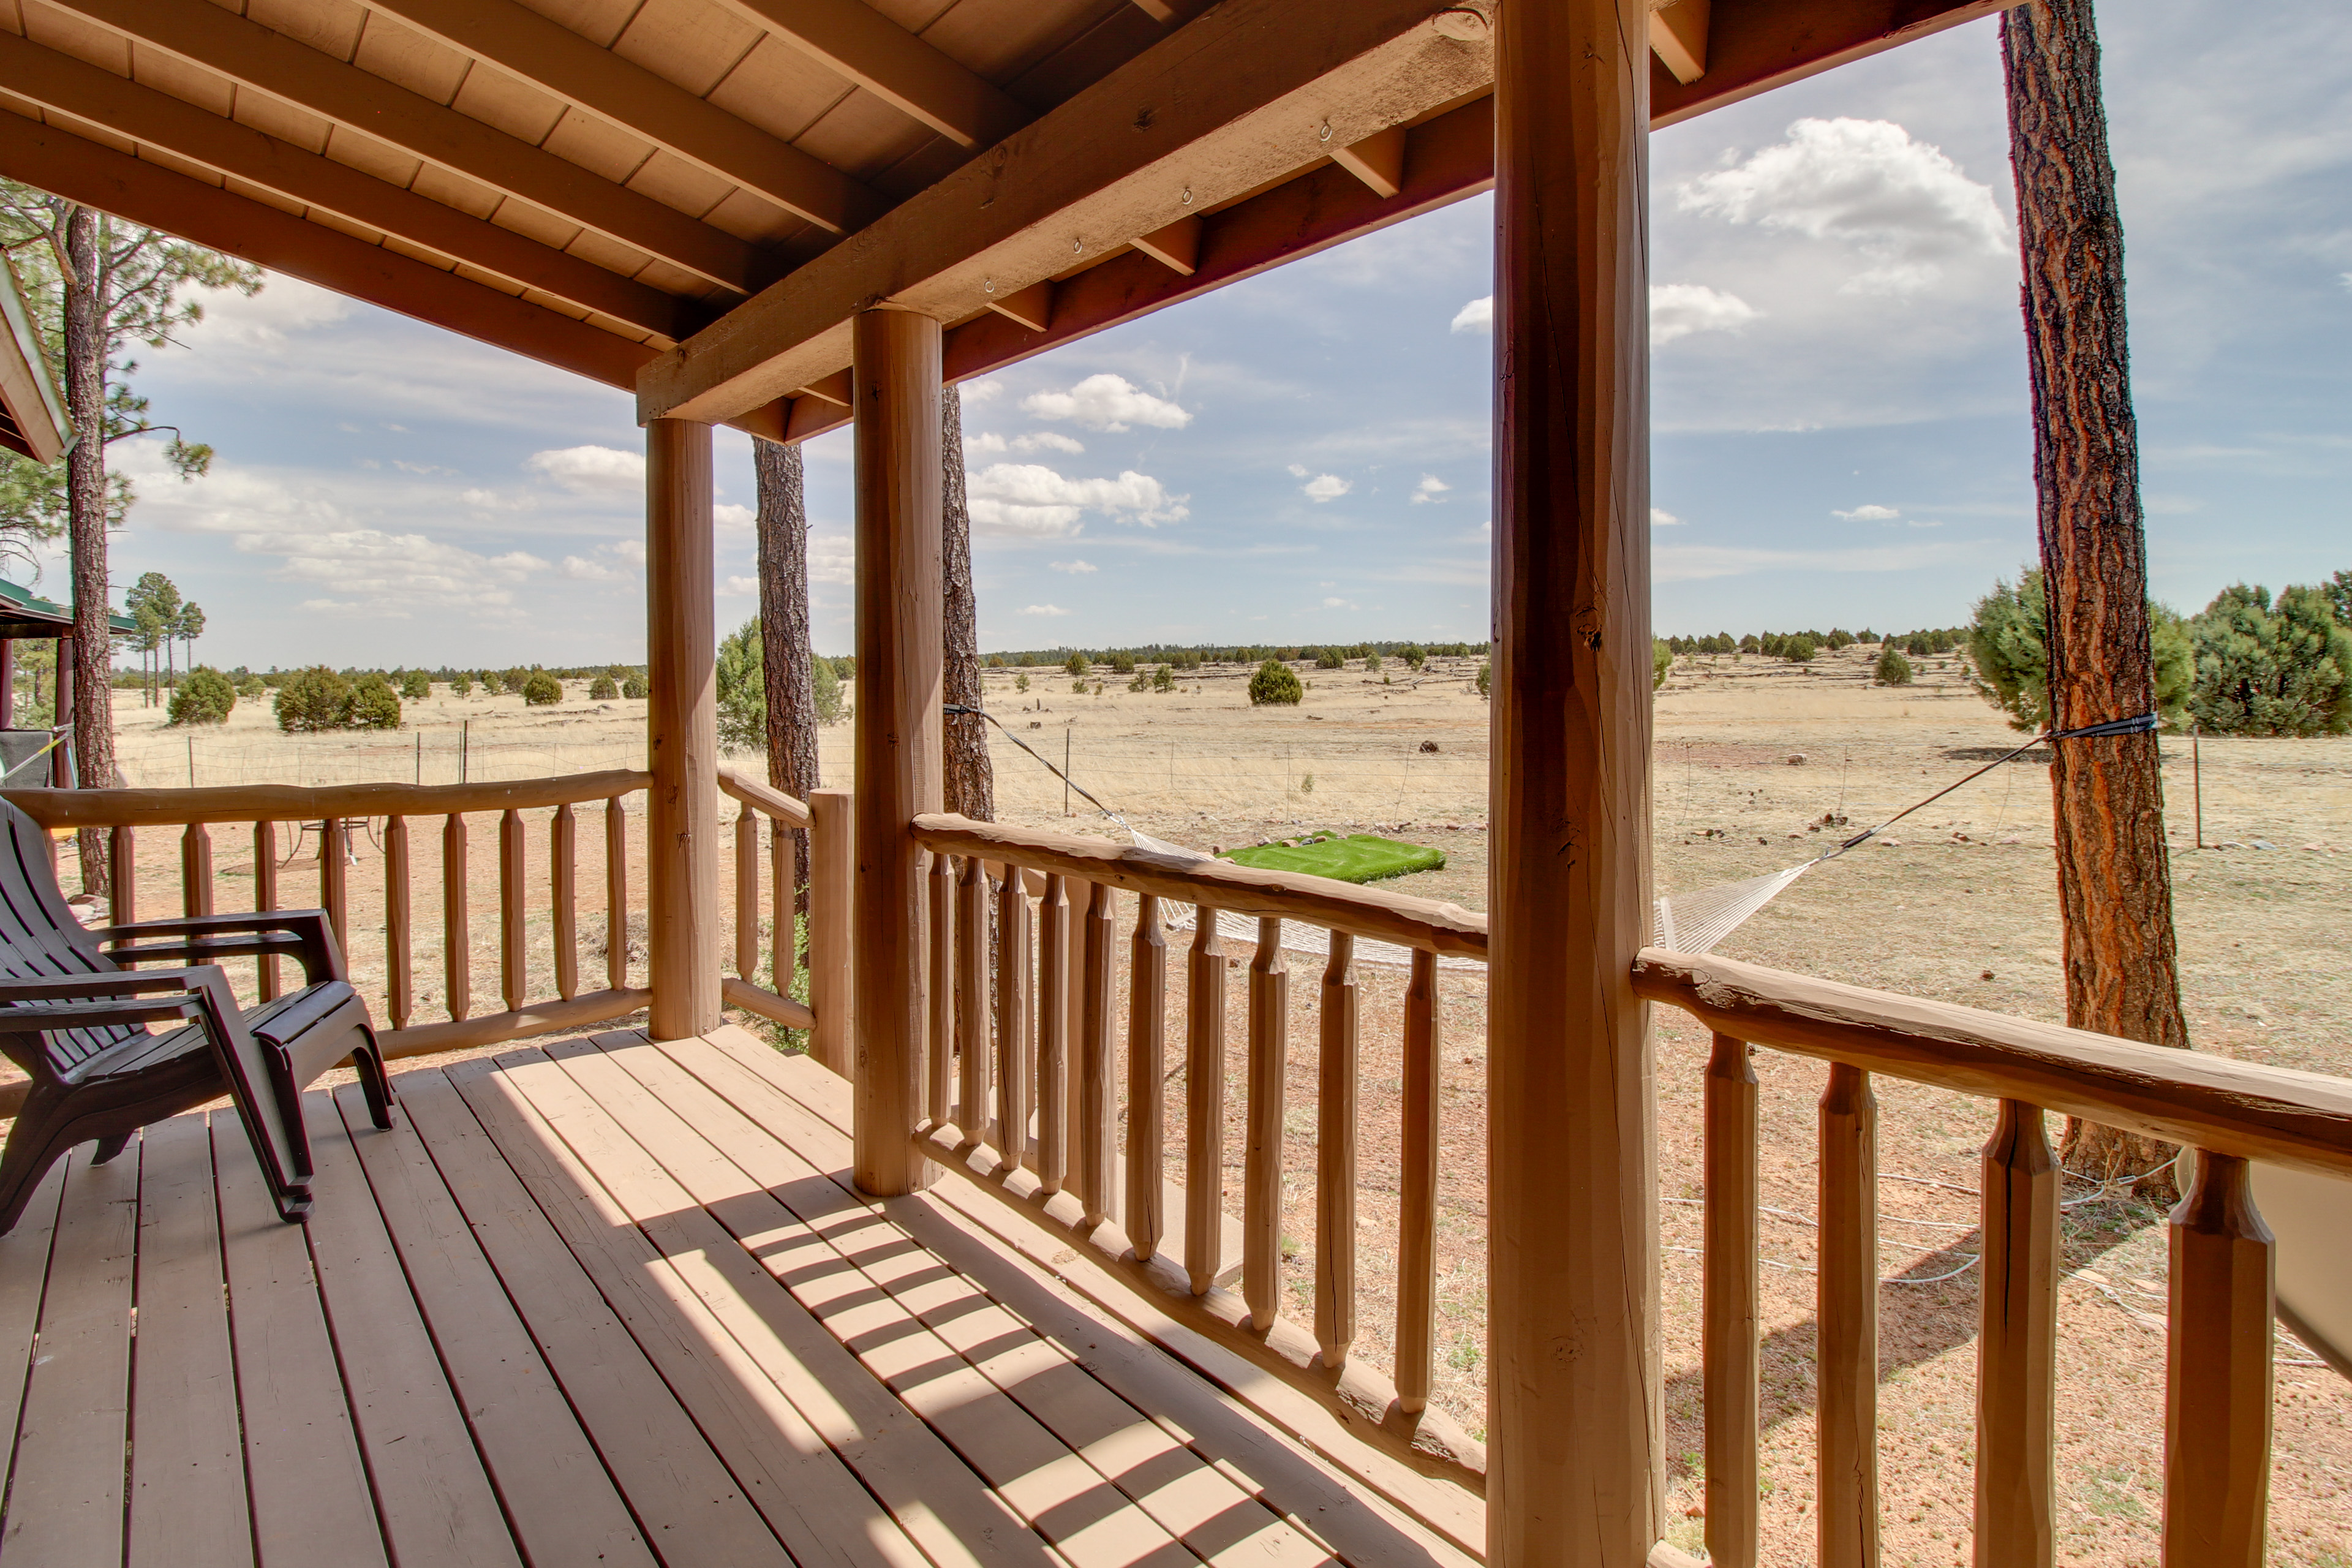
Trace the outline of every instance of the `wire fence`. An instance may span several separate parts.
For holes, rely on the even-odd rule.
[[[509,780],[646,766],[646,743],[641,734],[555,739],[485,737],[461,727],[360,736],[346,734],[284,735],[263,731],[209,735],[184,730],[127,734],[118,739],[117,765],[129,786],[166,788],[257,784],[321,785],[368,783],[445,784]]]

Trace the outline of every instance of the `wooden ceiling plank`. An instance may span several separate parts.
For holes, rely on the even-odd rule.
[[[1384,199],[1396,195],[1404,185],[1403,170],[1407,139],[1404,126],[1394,125],[1332,153],[1333,161],[1364,182],[1366,185]]]
[[[580,109],[620,126],[731,183],[744,186],[835,234],[862,226],[885,208],[881,198],[834,167],[511,0],[370,0],[375,6]]]
[[[698,315],[673,297],[323,156],[304,151],[163,92],[132,83],[13,35],[0,34],[0,89],[196,163],[377,231],[397,234],[414,245],[477,266],[648,330],[678,337]]]
[[[113,151],[60,128],[0,115],[0,167],[36,187],[299,279],[620,388],[652,354],[644,347],[388,250]]]
[[[1688,85],[1706,73],[1710,0],[1650,0],[1649,41],[1653,52],[1679,83]]]
[[[202,0],[52,0],[89,20],[188,60],[458,172],[733,289],[748,292],[756,286],[758,266],[752,247],[648,197],[618,186],[535,146]]]
[[[717,0],[723,7],[764,29],[934,130],[970,149],[995,144],[1031,120],[1030,111],[981,76],[858,0]]]

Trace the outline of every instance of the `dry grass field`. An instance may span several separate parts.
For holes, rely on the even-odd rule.
[[[1061,670],[989,673],[990,710],[1145,833],[1204,848],[1256,842],[1313,827],[1375,828],[1446,850],[1449,865],[1388,886],[1482,909],[1486,886],[1486,711],[1469,660],[1440,660],[1422,674],[1302,671],[1310,687],[1298,709],[1250,710],[1241,668],[1215,666],[1168,693],[1074,690]],[[1873,824],[1997,755],[2020,739],[1967,688],[1956,658],[1928,658],[1911,689],[1874,688],[1858,649],[1801,667],[1730,656],[1679,659],[1657,699],[1654,795],[1658,887],[1683,893],[1798,863],[1833,843],[1823,817]],[[2352,972],[2343,931],[2352,896],[2352,742],[2206,741],[2201,755],[2204,849],[2196,847],[2189,742],[2163,741],[2185,1001],[2198,1048],[2284,1066],[2352,1074]],[[1766,964],[2053,1020],[2063,1016],[2045,764],[2030,752],[1800,880],[1719,950]],[[1973,1191],[1990,1104],[1883,1082],[1882,1493],[1889,1564],[1968,1563],[1976,1293]],[[2155,1564],[2161,1503],[2164,1215],[2126,1192],[2069,1183],[2061,1374],[2062,1562]],[[398,736],[288,741],[254,703],[192,742],[131,698],[118,706],[126,779],[141,784],[383,779],[496,778],[638,764],[645,704],[584,700],[527,711],[514,697],[451,700],[438,689]],[[1767,1560],[1811,1561],[1813,1127],[1820,1068],[1762,1054],[1767,1142]],[[1439,1396],[1472,1430],[1483,1429],[1484,982],[1452,971],[1445,977]],[[1667,1394],[1676,1541],[1698,1543],[1698,1109],[1707,1037],[1679,1013],[1658,1016]],[[2352,1386],[2281,1338],[2272,1562],[2352,1568]],[[1360,1354],[1391,1356],[1401,974],[1365,969]],[[1303,1313],[1312,1285],[1313,1010],[1321,961],[1293,953],[1289,1131],[1294,1292]],[[993,740],[1000,816],[1010,822],[1118,835],[1112,825],[1001,736]],[[497,864],[482,821],[471,854],[477,1012],[495,1006]],[[355,966],[379,995],[382,875],[363,845],[352,879]],[[142,908],[176,912],[178,857],[171,834],[142,835]],[[1233,984],[1227,1184],[1238,1206],[1244,984]],[[439,1017],[437,919],[419,918],[419,1020]],[[218,906],[235,909],[251,856],[220,830]],[[437,909],[438,834],[418,832],[415,852],[419,911]],[[551,994],[543,883],[533,917],[531,995]],[[849,783],[849,729],[824,734],[824,782]],[[1171,1175],[1181,1175],[1181,1083],[1168,1096]],[[583,971],[602,974],[603,920],[589,917]],[[602,909],[601,869],[583,853],[583,907]],[[317,875],[314,858],[282,871],[288,902]]]

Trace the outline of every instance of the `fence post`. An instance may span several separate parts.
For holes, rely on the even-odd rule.
[[[812,1054],[822,1066],[841,1076],[848,1076],[854,1020],[854,981],[851,918],[854,805],[851,793],[841,789],[814,789],[810,794],[811,883],[808,930],[809,1000],[816,1020],[812,1035]]]

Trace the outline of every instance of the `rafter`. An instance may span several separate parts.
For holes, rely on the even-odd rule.
[[[30,101],[367,227],[374,228],[578,306],[676,341],[709,319],[700,304],[655,289],[355,169],[11,34],[0,34],[0,88]]]
[[[1029,121],[1032,112],[980,76],[859,0],[718,0],[720,5],[966,148],[992,145]]]
[[[512,0],[369,0],[370,5],[588,113],[603,118],[735,184],[740,185],[836,234],[861,227],[887,208],[883,198],[839,170]]]
[[[50,0],[89,21],[456,172],[725,287],[750,293],[760,282],[755,250],[746,242],[519,139],[204,0]]]

